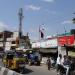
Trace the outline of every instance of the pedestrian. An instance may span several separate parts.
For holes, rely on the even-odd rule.
[[[48,57],[47,62],[47,66],[49,71],[51,67],[51,62],[50,57]]]
[[[75,72],[75,59],[73,58],[72,57],[71,62],[68,75],[75,75],[74,70]]]
[[[57,75],[60,73],[62,67],[61,63],[62,65],[62,55],[60,53],[57,58]]]
[[[51,58],[51,65],[53,69],[55,65],[55,62],[52,56]]]
[[[69,68],[70,70],[71,61],[71,57],[69,56],[68,55],[66,59],[63,64],[63,65],[66,70],[66,75],[69,75],[69,70],[70,72]]]

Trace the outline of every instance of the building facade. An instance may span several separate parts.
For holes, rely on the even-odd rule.
[[[9,50],[13,50],[19,47],[19,42],[20,40],[18,36],[18,32],[17,31],[13,32],[9,31],[2,31],[4,32],[0,32],[0,52],[3,51],[1,52]],[[24,36],[24,34],[21,38],[23,45],[25,48],[30,48],[31,46],[29,36]]]
[[[75,58],[75,35],[74,34],[70,34],[68,35],[60,35],[52,37],[49,38],[49,37],[45,39],[42,41],[43,40],[37,41],[32,43],[32,48],[34,49],[38,49],[42,54],[43,52],[45,56],[46,54],[49,55],[47,54],[51,55],[49,54],[56,55],[60,54],[65,55],[74,56]]]

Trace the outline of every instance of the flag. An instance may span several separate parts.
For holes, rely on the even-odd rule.
[[[44,33],[43,30],[45,29],[40,29],[40,26],[39,29],[39,36],[42,38],[44,38]]]
[[[41,30],[41,38],[44,38],[44,34]]]

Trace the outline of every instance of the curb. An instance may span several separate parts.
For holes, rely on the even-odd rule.
[[[7,69],[9,68],[1,67],[0,65],[0,75],[24,75],[19,73],[18,73],[12,70]]]

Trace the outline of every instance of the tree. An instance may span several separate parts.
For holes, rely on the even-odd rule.
[[[75,18],[72,19],[72,20],[75,25]]]

